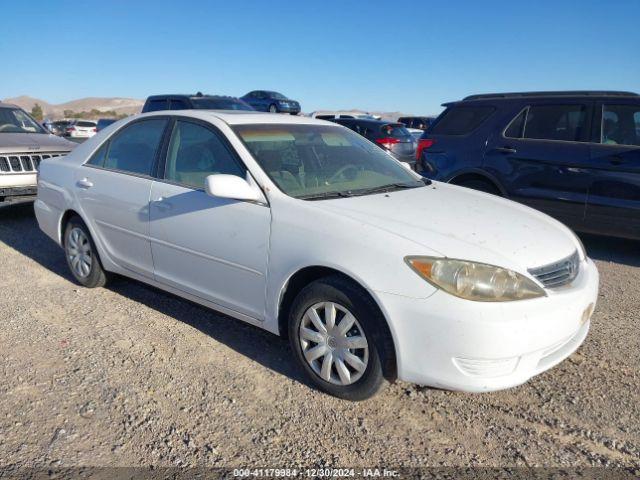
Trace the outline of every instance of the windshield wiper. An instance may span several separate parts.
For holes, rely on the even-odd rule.
[[[327,192],[320,193],[310,194],[297,197],[296,198],[304,200],[316,200],[336,198],[342,198],[354,196],[349,192],[331,191]]]
[[[430,184],[423,180],[421,182],[420,180],[415,183],[393,183],[371,188],[357,190],[353,190],[348,193],[355,195],[364,195],[376,193],[381,193],[390,192],[396,190],[418,188]]]

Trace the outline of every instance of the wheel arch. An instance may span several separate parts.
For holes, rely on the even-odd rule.
[[[501,195],[505,197],[507,196],[507,192],[495,176],[483,170],[472,169],[474,170],[468,170],[456,173],[455,175],[448,179],[447,183],[458,185],[462,182],[470,180],[480,180],[489,183],[499,191]]]
[[[396,379],[398,371],[396,345],[394,337],[384,310],[380,305],[378,301],[362,283],[350,275],[335,268],[319,265],[302,267],[290,276],[280,292],[278,304],[278,332],[283,338],[288,338],[288,316],[294,300],[300,291],[309,284],[319,279],[331,276],[338,276],[348,281],[356,286],[371,299],[384,319],[385,336],[389,339],[392,345],[382,345],[383,365],[383,371],[385,378],[392,381]]]
[[[62,215],[58,227],[58,236],[60,245],[64,246],[64,233],[67,225],[69,221],[72,217],[77,216],[82,219],[85,224],[88,224],[82,217],[79,212],[73,209],[67,209]]]

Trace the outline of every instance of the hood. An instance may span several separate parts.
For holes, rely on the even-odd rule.
[[[338,215],[350,217],[359,224],[367,224],[416,243],[416,251],[402,253],[406,255],[431,255],[475,261],[496,265],[524,272],[528,269],[548,264],[571,255],[578,247],[577,241],[569,229],[547,215],[520,204],[491,195],[456,186],[436,182],[425,187],[388,193],[316,202],[318,208]]]
[[[78,145],[74,143],[52,134],[22,133],[0,133],[0,152],[6,153],[17,152],[23,152],[26,150],[33,153],[51,151],[69,151]]]

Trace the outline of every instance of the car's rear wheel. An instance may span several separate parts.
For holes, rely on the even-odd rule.
[[[502,196],[500,190],[493,184],[491,182],[480,179],[470,179],[459,182],[451,182],[460,186],[499,196]]]
[[[310,284],[299,293],[292,305],[289,318],[289,337],[296,359],[314,384],[321,390],[332,395],[349,400],[362,400],[372,397],[385,383],[378,344],[381,331],[379,322],[383,321],[381,313],[362,289],[340,277],[326,277]]]
[[[277,107],[275,104],[271,104],[269,107],[269,112],[273,113],[277,113],[278,112]]]
[[[86,287],[90,288],[101,287],[105,285],[107,281],[107,274],[103,269],[95,246],[87,227],[79,217],[75,216],[68,221],[65,231],[64,242],[65,255],[70,271],[77,282]]]

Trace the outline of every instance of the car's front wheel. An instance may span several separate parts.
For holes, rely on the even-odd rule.
[[[89,288],[101,287],[105,285],[107,281],[107,274],[103,269],[99,259],[97,251],[88,229],[83,221],[79,217],[75,216],[68,221],[65,231],[64,242],[65,254],[69,268],[76,281],[82,285]]]
[[[289,337],[295,357],[314,384],[321,390],[335,396],[350,400],[362,400],[373,396],[385,383],[378,344],[381,333],[380,322],[384,321],[378,308],[361,288],[340,277],[326,277],[310,284],[301,291],[293,302],[289,319]]]
[[[269,112],[273,113],[277,113],[278,111],[277,106],[275,104],[271,104],[269,107]]]

